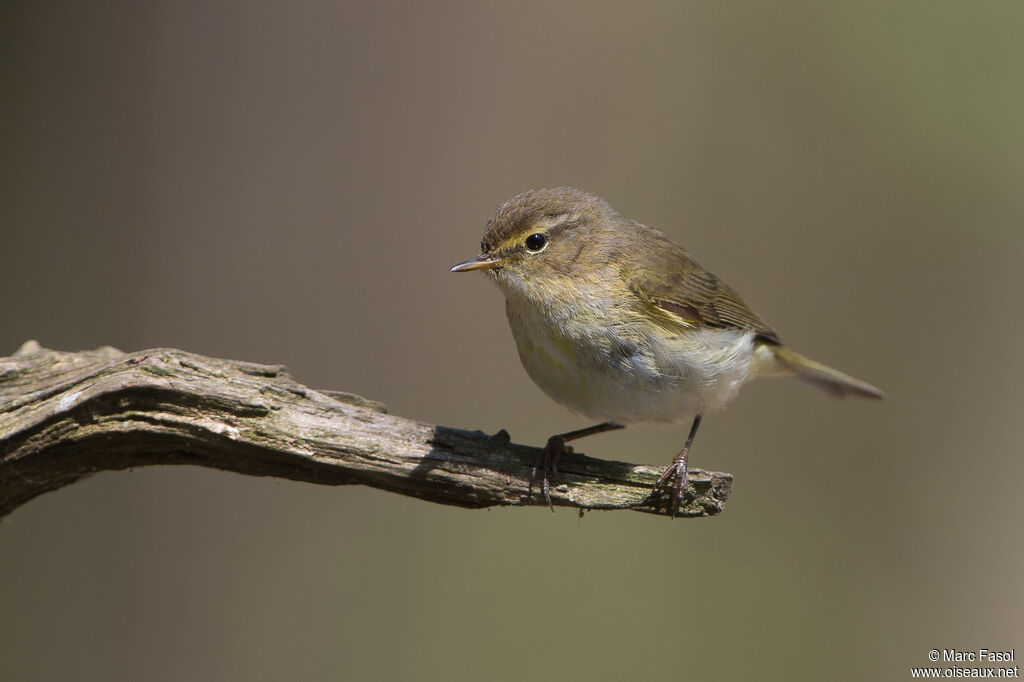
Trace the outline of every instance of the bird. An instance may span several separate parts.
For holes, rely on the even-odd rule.
[[[603,198],[571,187],[526,190],[503,202],[486,224],[479,256],[450,268],[455,273],[482,271],[497,284],[505,298],[506,315],[522,365],[532,380],[553,400],[596,423],[592,426],[551,436],[539,454],[531,475],[531,492],[540,471],[543,496],[553,512],[550,485],[569,441],[627,426],[689,424],[687,439],[655,484],[651,494],[667,488],[670,513],[674,518],[682,502],[687,478],[689,452],[704,415],[723,409],[747,381],[762,376],[792,376],[836,396],[881,399],[885,393],[872,385],[801,355],[782,343],[781,336],[728,285],[701,265],[663,233],[617,213]]]

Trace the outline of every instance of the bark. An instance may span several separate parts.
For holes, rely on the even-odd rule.
[[[271,476],[328,485],[362,484],[435,502],[471,508],[495,506],[534,506],[546,504],[538,490],[527,492],[538,448],[512,443],[505,430],[493,435],[430,424],[388,414],[381,404],[350,393],[311,389],[296,382],[281,366],[212,358],[173,349],[156,349],[127,353],[108,347],[79,352],[50,351],[29,340],[12,357],[0,359],[0,517],[42,493],[66,486],[96,472],[160,464],[191,464],[252,475]],[[561,483],[550,490],[553,504],[584,509],[626,509],[668,515],[667,495],[651,493],[661,468],[592,458],[569,452],[560,462]],[[731,474],[692,470],[678,516],[707,516],[719,513],[731,489]]]

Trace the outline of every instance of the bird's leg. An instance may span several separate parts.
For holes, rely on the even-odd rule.
[[[687,477],[688,451],[693,441],[701,421],[701,415],[697,415],[693,420],[689,434],[682,449],[673,459],[672,463],[659,478],[655,485],[655,490],[671,479],[670,513],[671,517],[675,518],[682,499]]]
[[[538,455],[532,472],[528,491],[528,495],[532,494],[533,486],[537,479],[538,470],[542,472],[541,487],[546,502],[550,509],[554,511],[550,493],[550,480],[558,477],[558,463],[562,454],[573,450],[565,444],[569,441],[603,432],[624,428],[622,425],[607,422],[550,437]]]

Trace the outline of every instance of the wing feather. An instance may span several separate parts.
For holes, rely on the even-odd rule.
[[[643,305],[668,313],[685,327],[703,326],[752,330],[761,338],[773,343],[780,343],[778,335],[735,291],[713,274],[705,270],[679,246],[659,235],[660,245],[639,255],[623,272],[631,290]]]

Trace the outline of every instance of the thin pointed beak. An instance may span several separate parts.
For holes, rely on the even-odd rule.
[[[450,272],[464,272],[478,270],[489,270],[499,266],[503,261],[503,259],[485,254],[482,254],[475,259],[459,263],[450,269]]]

